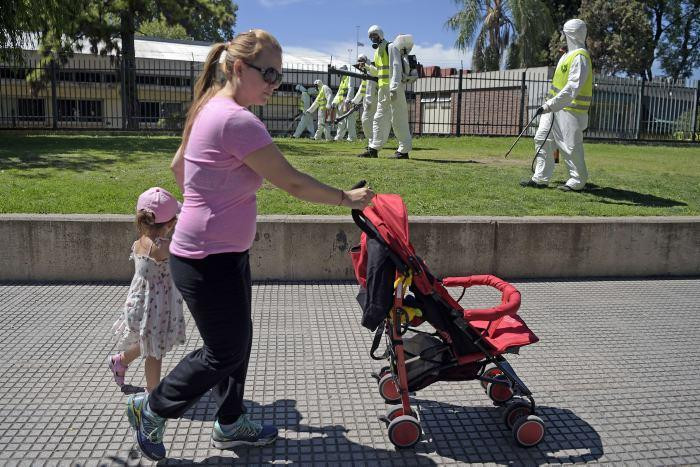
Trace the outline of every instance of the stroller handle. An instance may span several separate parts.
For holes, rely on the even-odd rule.
[[[373,228],[369,226],[366,218],[362,212],[362,210],[357,209],[353,209],[351,212],[354,221],[359,228],[366,233],[372,237],[376,237],[377,233]],[[351,190],[352,190],[364,187],[368,183],[363,179],[352,186]]]

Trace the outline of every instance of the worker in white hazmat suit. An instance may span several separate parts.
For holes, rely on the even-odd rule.
[[[373,63],[374,70],[378,79],[377,84],[377,108],[373,118],[372,129],[372,134],[367,149],[357,157],[370,158],[374,158],[378,157],[378,151],[384,144],[376,144],[380,140],[379,136],[385,128],[388,136],[391,124],[390,94],[389,90],[390,78],[390,63],[388,49],[389,44],[384,37],[383,30],[377,25],[372,25],[368,31],[368,36],[375,51]]]
[[[374,80],[365,79],[361,84],[351,103],[353,106],[362,103],[362,108],[361,123],[364,135],[368,140],[368,146],[372,138],[372,131],[374,115],[376,111],[377,103],[377,84]],[[372,76],[376,76],[377,72],[376,68],[370,63],[368,63],[368,58],[363,54],[358,56],[356,67],[362,71]]]
[[[335,97],[333,103],[337,110],[336,117],[344,114],[351,109],[351,102],[354,96],[354,86],[353,88],[351,77],[347,76],[343,76],[339,87]],[[353,113],[338,123],[336,132],[335,141],[339,141],[343,139],[346,133],[348,134],[348,141],[355,141],[356,137],[356,115]],[[344,65],[339,68],[347,72],[348,67]]]
[[[309,113],[305,112],[310,106],[311,102],[311,98],[306,88],[300,84],[296,84],[295,90],[301,93],[298,102],[298,107],[301,112],[301,116],[293,136],[294,138],[298,138],[303,134],[305,130],[309,132],[310,137],[313,137],[314,131],[313,116]]]
[[[331,140],[330,122],[328,121],[330,108],[330,102],[332,102],[333,97],[331,89],[320,80],[316,79],[314,83],[318,91],[316,98],[310,107],[306,110],[307,114],[311,114],[316,110],[318,113],[317,129],[314,138],[316,140],[320,140],[323,136],[327,142]]]
[[[588,113],[592,99],[593,83],[593,68],[589,53],[584,47],[587,33],[586,25],[581,19],[571,19],[564,24],[563,31],[567,44],[568,52],[559,59],[549,91],[549,99],[536,111],[542,115],[534,139],[537,152],[534,175],[530,179],[519,182],[524,187],[546,187],[550,180],[555,166],[553,153],[557,145],[569,171],[569,178],[566,183],[557,187],[564,191],[578,191],[584,188],[588,177],[588,172],[584,161],[583,132],[588,126]]]
[[[413,47],[413,39],[411,35],[405,34],[399,34],[393,42],[388,44],[386,56],[381,51],[381,47],[377,49],[379,53],[375,55],[375,64],[378,74],[378,102],[373,124],[373,136],[366,153],[359,155],[363,157],[376,157],[377,152],[386,143],[392,126],[400,146],[392,157],[398,159],[408,159],[408,154],[412,148],[412,140],[408,120],[408,110],[405,96],[406,84],[413,80],[417,79],[417,72],[411,70],[407,57]],[[381,78],[383,68],[388,61],[389,73],[388,80]]]

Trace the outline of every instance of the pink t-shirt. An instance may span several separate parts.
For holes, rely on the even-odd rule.
[[[175,255],[188,258],[202,258],[210,254],[245,251],[251,247],[256,231],[256,192],[262,183],[262,178],[242,162],[249,154],[271,143],[272,139],[264,125],[254,114],[228,97],[214,97],[203,106],[195,119],[184,155],[184,201],[170,247],[170,252]]]

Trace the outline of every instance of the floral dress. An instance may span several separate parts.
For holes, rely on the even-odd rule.
[[[158,261],[148,255],[135,254],[135,241],[129,258],[135,262],[135,271],[121,315],[113,325],[113,330],[118,337],[118,345],[121,350],[135,343],[139,343],[142,357],[151,357],[160,359],[175,346],[185,343],[185,324],[183,314],[183,300],[172,280],[168,260]],[[157,238],[157,242],[166,240]]]

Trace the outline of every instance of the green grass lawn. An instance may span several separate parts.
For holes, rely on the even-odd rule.
[[[397,161],[386,158],[397,148],[393,139],[377,159],[359,159],[354,157],[363,147],[362,143],[330,143],[305,140],[277,139],[277,143],[293,165],[331,185],[349,187],[361,179],[367,179],[376,192],[401,193],[412,215],[447,215],[524,216],[547,215],[604,216],[700,215],[700,147],[672,147],[585,143],[586,161],[590,173],[589,188],[583,193],[565,193],[553,188],[567,178],[564,164],[557,164],[552,188],[540,190],[520,188],[518,181],[529,176],[533,150],[532,140],[523,138],[508,159],[502,158],[513,138],[466,137],[456,138],[423,137],[415,139],[411,159]],[[3,134],[0,146],[0,213],[132,213],[138,195],[148,187],[158,185],[179,194],[168,167],[171,157],[179,143],[179,137],[157,136],[19,136]],[[300,202],[266,182],[259,193],[258,202],[260,214],[348,214],[346,209]]]

